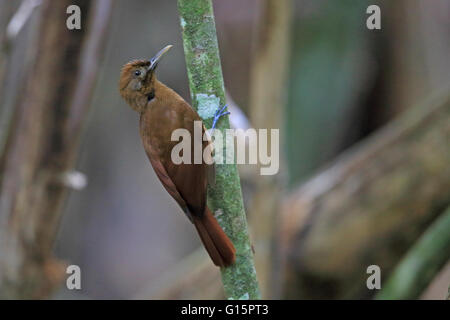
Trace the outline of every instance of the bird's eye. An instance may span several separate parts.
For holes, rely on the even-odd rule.
[[[141,71],[140,70],[136,70],[134,74],[137,76],[141,75]]]

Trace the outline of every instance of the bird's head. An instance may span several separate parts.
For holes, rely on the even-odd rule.
[[[120,94],[135,111],[142,112],[149,101],[154,98],[155,92],[155,83],[156,81],[155,70],[160,60],[163,56],[173,45],[168,45],[159,51],[154,57],[149,60],[133,60],[124,65],[121,71],[119,86]]]

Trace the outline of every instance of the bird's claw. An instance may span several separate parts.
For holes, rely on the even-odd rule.
[[[214,116],[212,127],[214,130],[217,123],[217,122],[220,118],[221,117],[230,114],[230,112],[228,111],[224,112],[224,111],[228,106],[226,103],[221,109],[217,110]]]

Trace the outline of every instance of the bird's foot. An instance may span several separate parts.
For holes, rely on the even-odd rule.
[[[214,116],[212,127],[214,130],[217,123],[217,122],[220,118],[221,117],[230,114],[230,112],[228,111],[224,112],[224,111],[228,106],[226,103],[222,108],[217,110]]]

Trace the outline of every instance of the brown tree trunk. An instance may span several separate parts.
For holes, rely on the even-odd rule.
[[[42,2],[42,13],[35,56],[31,68],[28,72],[15,111],[6,149],[1,158],[0,223],[0,294],[2,298],[46,298],[60,282],[65,272],[63,265],[52,257],[52,248],[61,214],[61,208],[67,192],[64,176],[74,167],[78,149],[78,143],[83,121],[88,110],[89,102],[94,85],[110,14],[111,0],[89,1],[75,1],[70,0],[54,1],[47,0]],[[66,8],[74,3],[81,8],[81,30],[69,30],[66,26],[67,13]]]

